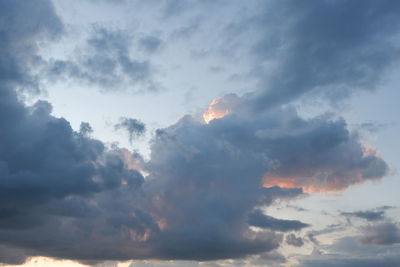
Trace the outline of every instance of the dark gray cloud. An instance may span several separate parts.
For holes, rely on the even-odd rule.
[[[125,152],[117,148],[109,149],[101,142],[89,137],[90,127],[83,122],[80,132],[74,132],[67,120],[51,116],[52,107],[48,102],[40,101],[30,107],[20,102],[15,91],[2,86],[0,92],[0,123],[5,131],[0,132],[0,194],[0,242],[11,252],[0,261],[10,263],[19,263],[26,257],[40,255],[84,261],[120,260],[149,258],[164,259],[208,260],[241,257],[273,250],[282,242],[282,235],[270,231],[256,232],[251,231],[246,221],[247,215],[255,206],[269,204],[276,199],[295,197],[302,193],[301,189],[265,189],[260,186],[260,178],[265,170],[265,157],[261,151],[254,153],[249,149],[239,153],[233,151],[245,146],[238,138],[244,133],[239,131],[225,139],[226,129],[216,122],[209,126],[194,121],[186,117],[170,128],[159,130],[153,141],[151,161],[141,168],[150,173],[147,180],[136,170],[127,167],[132,163],[138,164],[142,162],[134,160],[127,162]]]
[[[275,200],[289,200],[304,196],[305,196],[302,189],[300,188],[284,188],[277,186],[271,186],[273,187],[269,187],[263,188],[262,197],[262,203],[265,203],[266,205],[270,205],[274,203]]]
[[[382,210],[368,210],[370,211],[365,211],[347,212],[341,212],[341,215],[360,218],[370,221],[373,221],[382,220],[386,217],[384,217],[385,212]]]
[[[254,100],[258,108],[265,108],[290,102],[310,93],[321,95],[332,102],[343,98],[358,90],[373,90],[380,84],[385,73],[392,68],[399,58],[398,36],[400,28],[400,19],[397,15],[400,10],[400,4],[396,1],[389,0],[377,1],[372,0],[340,1],[317,0],[307,1],[284,0],[286,1],[272,1],[260,4],[257,11],[233,21],[226,30],[228,39],[241,40],[242,45],[248,44],[249,38],[256,40],[251,52],[254,56],[253,67],[253,75],[259,78],[261,90],[255,93]]]
[[[0,92],[0,123],[7,130],[0,133],[0,145],[2,149],[0,153],[0,218],[0,238],[2,245],[17,252],[22,249],[25,253],[16,253],[15,263],[25,258],[21,256],[44,255],[77,259],[81,253],[77,253],[75,258],[73,251],[65,250],[65,255],[55,248],[51,250],[50,246],[72,246],[71,242],[81,242],[80,238],[89,234],[88,229],[95,229],[97,224],[104,220],[110,232],[115,226],[130,225],[139,231],[141,223],[127,212],[129,194],[134,194],[144,181],[142,175],[137,171],[125,168],[124,160],[118,150],[108,150],[100,141],[92,139],[81,133],[74,132],[66,119],[50,116],[51,105],[41,100],[31,107],[27,107],[20,103],[14,91],[1,87]],[[10,253],[8,257],[0,258],[1,262],[14,263]],[[86,240],[86,245],[97,240],[93,235],[93,241]],[[121,199],[115,198],[114,194],[119,194]],[[98,225],[101,229],[107,230],[107,227]]]
[[[62,197],[72,193],[84,193],[95,192],[108,184],[107,180],[95,182],[91,180],[92,176],[99,172],[110,175],[122,167],[116,162],[115,170],[101,170],[101,166],[97,166],[91,162],[97,160],[102,154],[105,149],[103,144],[99,141],[86,138],[74,132],[67,121],[62,118],[55,118],[50,116],[51,107],[49,103],[40,101],[30,108],[26,108],[16,100],[16,95],[11,91],[3,88],[0,92],[2,100],[0,108],[3,115],[0,119],[2,126],[8,130],[1,133],[0,140],[3,148],[1,154],[2,191],[2,197],[9,200],[14,197],[18,198],[25,197],[29,200],[33,198],[45,200],[49,197]],[[112,157],[104,161],[113,161]],[[56,161],[63,158],[62,162]]]
[[[243,5],[242,1],[213,1],[169,0],[160,2],[148,1],[147,7],[161,15],[160,23],[179,24],[175,31],[170,32],[171,41],[176,41],[177,37],[190,38],[194,35],[198,37],[202,36],[202,31],[206,31],[208,36],[218,36],[218,38],[208,40],[212,45],[193,44],[189,42],[184,44],[204,57],[205,54],[216,55],[217,50],[230,60],[240,54],[238,63],[251,64],[250,79],[256,78],[259,82],[259,90],[254,92],[250,101],[256,110],[262,108],[285,104],[303,97],[309,99],[310,95],[316,95],[333,102],[337,102],[357,91],[363,90],[372,91],[385,81],[384,76],[398,63],[399,47],[400,20],[397,15],[400,6],[397,2],[390,0],[377,1],[371,0],[357,0],[350,3],[344,0],[337,1],[317,0],[302,2],[291,0],[262,2],[258,1],[248,1]],[[249,54],[251,59],[247,61]]]
[[[115,130],[120,130],[122,129],[127,131],[129,135],[129,140],[132,144],[133,139],[137,138],[144,135],[146,130],[145,124],[137,119],[131,118],[122,117],[121,119],[120,117],[120,122],[114,125]]]
[[[90,85],[94,85],[106,90],[113,90],[125,88],[130,88],[134,91],[140,91],[157,90],[157,83],[153,80],[154,67],[148,59],[137,59],[133,53],[133,36],[125,31],[94,26],[90,36],[86,41],[86,46],[79,53],[67,60],[57,59],[53,59],[46,63],[44,74],[51,80],[57,80],[63,78],[68,78],[73,79],[79,82],[84,82]],[[158,38],[146,36],[139,40],[140,47],[148,52],[155,52],[162,43]],[[139,90],[137,86],[142,89]]]
[[[347,217],[354,217],[364,219],[368,221],[377,221],[385,219],[385,214],[386,210],[394,208],[395,207],[389,206],[382,206],[374,209],[361,211],[349,212],[341,212],[340,214]]]
[[[19,88],[27,85],[26,81],[31,79],[30,60],[37,57],[37,42],[56,37],[61,33],[62,25],[49,1],[1,1],[1,31],[4,61],[0,63],[0,87],[0,123],[3,129],[0,134],[0,201],[0,244],[1,242],[0,262],[10,264],[21,264],[29,257],[39,255],[83,260],[103,258],[96,254],[96,243],[108,243],[103,248],[123,244],[122,232],[129,227],[133,227],[139,235],[146,224],[151,223],[147,215],[138,211],[132,216],[133,196],[144,181],[143,177],[138,171],[125,167],[123,153],[116,148],[110,150],[100,141],[86,137],[90,131],[90,125],[83,122],[80,133],[73,131],[68,121],[51,116],[52,107],[48,102],[39,101],[32,106],[25,106],[19,99],[15,89],[9,87]],[[105,258],[123,257],[120,252],[109,252]]]
[[[384,245],[390,245],[400,243],[400,229],[398,224],[390,222],[384,222],[382,223],[378,223],[364,227],[362,229],[362,235],[359,241],[365,244]]]
[[[300,237],[298,237],[294,234],[288,234],[286,237],[286,243],[293,246],[300,247],[304,245],[304,242],[302,238]]]
[[[258,210],[253,211],[255,212],[250,213],[248,220],[248,222],[251,226],[255,226],[260,228],[269,229],[277,231],[287,232],[288,231],[297,231],[302,229],[303,228],[311,226],[309,225],[301,222],[297,220],[287,220],[277,219],[270,216],[265,215],[262,211]]]
[[[14,265],[20,265],[24,263],[26,259],[29,254],[24,251],[23,249],[13,248],[1,245],[0,248],[0,258],[2,263],[4,263]]]
[[[205,113],[217,118],[227,114],[232,113],[222,119],[211,120],[210,124],[223,125],[231,127],[243,135],[240,140],[247,143],[247,149],[253,146],[256,151],[263,148],[270,161],[269,171],[264,174],[264,186],[276,186],[292,188],[300,187],[309,192],[322,191],[337,191],[342,190],[350,186],[370,180],[377,180],[387,174],[388,166],[377,154],[373,149],[366,149],[361,143],[358,135],[350,132],[344,119],[336,119],[327,115],[323,115],[305,120],[298,115],[296,110],[289,106],[283,109],[275,108],[265,112],[260,112],[256,115],[248,111],[246,97],[240,98],[227,95],[213,102]]]
[[[312,232],[311,232],[307,234],[308,239],[316,246],[319,246],[320,244],[319,240],[315,237],[316,234]]]
[[[303,194],[302,190],[297,188],[291,176],[282,178],[282,183],[287,180],[289,188],[274,187],[260,188],[260,180],[267,174],[273,173],[277,170],[303,175],[298,185],[307,188],[314,185],[322,190],[338,190],[331,183],[342,189],[352,184],[362,182],[376,176],[370,170],[370,162],[378,162],[387,168],[385,163],[376,156],[366,160],[361,145],[357,139],[349,133],[343,120],[333,121],[321,118],[306,120],[302,119],[291,109],[279,110],[260,113],[254,117],[247,117],[245,112],[236,112],[205,124],[189,116],[184,117],[177,123],[167,128],[158,130],[152,142],[152,149],[151,159],[146,168],[151,171],[146,185],[154,200],[148,202],[151,213],[161,213],[170,229],[168,239],[185,246],[176,251],[170,249],[169,254],[173,253],[182,258],[196,250],[197,254],[208,259],[218,258],[217,252],[228,256],[234,249],[225,252],[217,249],[228,240],[233,244],[238,243],[237,248],[241,247],[243,253],[251,253],[239,245],[247,244],[246,248],[252,247],[243,236],[248,236],[248,223],[281,231],[298,230],[307,225],[297,221],[280,220],[263,215],[261,220],[249,220],[255,215],[251,212],[259,206],[272,204],[277,197],[282,199],[297,197]],[[339,172],[328,178],[323,175],[308,175],[326,168],[330,173]],[[234,238],[231,234],[225,236],[226,228],[237,234]],[[360,172],[365,174],[357,175],[357,181],[349,173]],[[196,244],[188,243],[188,236],[197,240]],[[253,252],[264,247],[259,244],[253,247]],[[283,161],[290,154],[290,161]],[[208,249],[200,250],[199,245]],[[206,242],[213,239],[213,243]],[[384,171],[377,176],[383,175]]]
[[[88,135],[92,133],[93,131],[93,130],[90,124],[86,122],[81,122],[80,127],[80,128],[79,132],[83,135]]]
[[[5,130],[0,132],[0,203],[0,241],[6,252],[0,261],[14,264],[22,262],[26,257],[39,255],[83,261],[121,260],[151,258],[156,259],[206,260],[241,257],[264,252],[277,248],[282,240],[282,235],[270,231],[256,232],[251,231],[246,221],[247,215],[254,206],[271,203],[278,198],[301,194],[301,190],[273,190],[275,195],[267,197],[268,191],[260,187],[259,180],[265,168],[264,159],[259,154],[254,156],[254,163],[247,150],[236,158],[227,147],[222,146],[223,140],[213,139],[216,135],[205,125],[191,122],[188,117],[168,129],[160,130],[153,141],[152,160],[144,166],[135,166],[149,173],[147,180],[130,165],[144,164],[133,154],[131,160],[125,151],[114,147],[109,149],[101,142],[89,137],[90,125],[84,122],[79,132],[75,132],[67,120],[51,116],[52,107],[48,102],[39,101],[32,106],[26,106],[19,100],[16,91],[0,83],[0,123]],[[100,58],[86,58],[85,67],[99,75],[112,73],[114,55],[119,66],[130,72],[131,62],[124,54],[127,48],[123,36],[100,29],[88,42],[94,53],[101,53]],[[136,121],[124,120],[121,125],[133,133],[144,132],[144,126]],[[233,206],[240,191],[247,196]],[[216,133],[225,134],[225,129],[215,128]],[[200,131],[197,135],[185,135],[194,130]],[[233,169],[231,163],[252,163],[248,165],[237,164]]]
[[[38,51],[38,38],[42,42],[47,40],[51,40],[59,37],[63,31],[63,24],[55,12],[54,8],[51,1],[43,0],[24,1],[22,0],[2,0],[0,3],[0,45],[1,49],[0,58],[0,82],[2,85],[6,84],[30,91],[39,91],[39,83],[38,78],[32,68],[36,66],[39,60]]]

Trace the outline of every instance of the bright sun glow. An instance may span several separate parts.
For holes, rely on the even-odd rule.
[[[232,112],[231,109],[224,107],[224,98],[220,97],[222,98],[217,98],[213,100],[212,101],[205,112],[204,111],[203,117],[204,121],[208,124],[211,121],[215,119],[221,118],[231,113]]]

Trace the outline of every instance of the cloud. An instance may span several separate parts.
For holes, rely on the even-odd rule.
[[[128,32],[120,30],[94,26],[91,34],[86,41],[86,46],[75,56],[67,60],[59,59],[52,59],[47,62],[43,71],[43,75],[47,76],[47,79],[56,81],[63,78],[67,78],[97,86],[105,90],[115,90],[119,88],[128,87],[134,88],[137,91],[141,91],[134,86],[138,86],[147,90],[157,90],[158,84],[153,80],[154,67],[148,59],[140,59],[132,57],[133,37]],[[158,38],[148,36],[144,36],[139,41],[140,47],[148,52],[155,52],[162,43]]]
[[[147,53],[151,54],[156,52],[162,47],[163,41],[159,38],[155,36],[149,35],[148,36],[144,36],[139,39],[138,44],[139,42],[139,47]]]
[[[231,255],[234,249],[223,251],[216,249],[229,239],[232,244],[248,244],[240,251],[247,254],[245,248],[253,247],[248,243],[248,224],[280,231],[298,230],[307,225],[297,221],[280,220],[263,215],[258,217],[253,212],[258,206],[269,205],[277,198],[297,197],[304,192],[293,184],[288,188],[273,187],[261,188],[260,183],[265,175],[276,172],[290,172],[304,174],[299,183],[300,187],[308,188],[314,185],[321,190],[336,190],[326,181],[332,180],[333,185],[340,184],[342,190],[350,185],[375,177],[375,172],[369,173],[375,165],[368,162],[382,163],[386,171],[386,165],[377,155],[365,155],[356,135],[352,136],[343,120],[336,121],[321,117],[307,120],[303,119],[291,108],[274,110],[252,116],[238,108],[232,108],[231,113],[204,124],[202,120],[187,116],[168,128],[158,130],[152,142],[151,159],[146,167],[149,171],[147,188],[151,193],[148,209],[153,213],[163,214],[165,229],[164,233],[172,234],[167,239],[185,245],[176,251],[170,248],[168,254],[175,253],[176,257],[184,258],[195,250],[199,256],[209,259]],[[325,168],[337,173],[331,177],[324,177],[320,175],[310,175],[307,173],[317,173]],[[360,172],[365,173],[355,180],[348,173]],[[226,229],[231,229],[235,236],[224,234]],[[221,253],[220,255],[210,255],[210,250]],[[253,253],[263,246],[255,245]],[[230,203],[236,203],[234,210]],[[203,251],[198,246],[208,248]],[[197,242],[192,243],[186,237]],[[386,172],[379,173],[379,177]],[[193,229],[193,222],[197,222]],[[214,241],[208,244],[209,239]]]
[[[0,196],[0,242],[10,253],[1,258],[1,262],[18,263],[31,256],[45,256],[77,260],[84,262],[109,260],[154,259],[207,260],[233,258],[269,251],[278,247],[282,240],[282,235],[269,231],[255,232],[250,229],[246,221],[247,215],[255,205],[263,205],[263,201],[270,203],[280,197],[287,197],[292,190],[275,191],[273,196],[266,197],[268,190],[261,187],[259,181],[264,165],[262,158],[248,166],[232,168],[231,161],[252,163],[248,153],[243,153],[239,160],[223,144],[223,140],[213,139],[214,135],[205,124],[192,124],[188,117],[167,129],[159,130],[153,142],[151,161],[145,164],[134,155],[128,161],[126,151],[115,147],[107,148],[101,141],[90,138],[90,125],[83,122],[80,132],[75,132],[65,118],[58,118],[51,115],[52,107],[49,102],[39,101],[32,106],[27,106],[20,101],[16,92],[5,84],[0,83],[0,123],[5,130],[0,132]],[[127,48],[124,36],[99,29],[93,37],[87,41],[94,54],[101,53],[99,58],[85,58],[86,70],[107,78],[115,56],[119,66],[130,72],[132,63],[125,53]],[[119,127],[126,127],[131,134],[142,133],[145,126],[136,121],[127,119],[122,121]],[[180,135],[175,130],[180,124],[183,131],[192,131],[197,127],[200,132],[196,135]],[[130,168],[137,165],[149,173],[146,181],[138,170]],[[235,204],[239,191],[248,195]],[[198,146],[198,159],[191,157]],[[221,156],[222,162],[209,163]],[[201,136],[205,138],[203,142],[195,139]],[[221,143],[217,146],[212,146],[213,142]],[[167,135],[178,136],[171,139]]]
[[[255,226],[261,228],[268,229],[285,232],[288,231],[297,231],[302,229],[303,228],[310,226],[310,225],[303,223],[297,220],[287,220],[277,219],[270,216],[268,216],[264,214],[260,210],[256,210],[249,215],[248,222],[251,226]]]
[[[296,237],[296,235],[294,234],[288,234],[286,237],[286,243],[293,246],[300,247],[304,245],[304,242],[302,238],[300,237]]]
[[[81,133],[83,135],[88,135],[92,133],[93,131],[93,130],[90,124],[86,122],[81,122],[80,127],[79,133]]]
[[[297,206],[288,204],[287,203],[286,208],[290,208],[298,212],[303,212],[308,211],[310,210]]]
[[[137,261],[139,262],[134,262],[129,265],[129,267],[221,267],[223,266],[213,263],[207,263],[203,262],[199,263],[200,262],[186,261],[161,261],[163,262],[155,261]]]
[[[15,91],[1,86],[0,95],[0,123],[5,131],[0,132],[0,178],[0,217],[0,243],[9,249],[15,248],[24,252],[11,254],[0,261],[7,262],[20,262],[26,257],[38,255],[84,261],[147,259],[211,260],[242,257],[274,250],[282,241],[282,235],[271,231],[256,232],[251,230],[247,222],[248,215],[256,206],[269,205],[276,199],[288,199],[302,195],[302,189],[263,188],[259,181],[266,168],[266,158],[262,150],[244,149],[247,145],[240,138],[247,130],[241,127],[232,132],[236,121],[215,120],[208,125],[187,116],[171,127],[158,130],[152,142],[151,160],[145,163],[132,154],[132,160],[127,161],[126,151],[113,147],[108,149],[102,142],[88,137],[89,124],[83,124],[80,132],[74,132],[67,120],[51,116],[52,107],[48,102],[40,101],[30,107],[20,102]],[[138,170],[130,169],[136,165],[149,173],[145,180]]]
[[[355,126],[362,130],[360,131],[365,131],[371,133],[377,133],[386,128],[392,125],[389,123],[381,123],[369,121],[367,122],[365,122]]]
[[[207,109],[203,114],[203,118],[206,123],[209,123],[211,120],[221,118],[231,113],[237,104],[240,100],[238,96],[235,94],[229,94],[215,99],[209,104],[209,105]]]
[[[263,148],[269,161],[269,166],[264,175],[264,187],[278,186],[288,188],[302,188],[306,191],[312,192],[339,191],[356,184],[362,183],[369,180],[377,180],[386,175],[388,171],[388,166],[378,155],[377,151],[362,144],[357,134],[350,132],[344,119],[340,118],[336,119],[327,115],[323,115],[308,119],[303,119],[298,115],[296,110],[289,105],[285,108],[276,108],[263,112],[254,113],[247,107],[248,101],[247,96],[240,97],[229,95],[211,103],[204,116],[211,114],[217,114],[216,119],[208,121],[210,125],[223,125],[237,131],[244,136],[240,137],[243,142],[248,142],[246,150],[253,146],[255,150]],[[238,126],[241,121],[243,126]]]
[[[281,6],[282,16],[291,17],[294,21],[287,23],[294,26],[287,29],[285,36],[292,38],[285,43],[289,50],[284,52],[286,57],[278,72],[279,76],[271,83],[271,88],[278,87],[280,92],[265,93],[265,98],[270,102],[277,98],[293,98],[305,92],[321,88],[320,90],[332,98],[342,94],[349,94],[353,90],[357,88],[370,90],[376,88],[380,81],[382,76],[398,58],[399,48],[394,42],[395,36],[400,31],[398,26],[399,21],[396,13],[400,9],[400,5],[391,1],[356,1],[349,3],[342,1],[333,2],[329,1],[312,1],[308,3],[298,3],[294,1],[288,1]]]
[[[302,264],[295,266],[298,267],[318,267],[322,266],[331,267],[373,267],[380,266],[391,267],[395,267],[399,266],[400,262],[397,255],[390,255],[386,256],[382,255],[377,255],[379,256],[373,257],[369,256],[359,257],[335,258],[335,256],[331,257],[325,257],[322,259],[309,260],[305,260]]]
[[[182,16],[192,12],[195,10],[199,9],[200,11],[199,12],[206,10],[213,7],[217,4],[223,3],[223,1],[207,1],[209,0],[198,2],[199,1],[187,0],[180,1],[178,0],[164,0],[161,6],[162,8],[162,14],[165,20],[166,19],[170,19],[182,17]]]
[[[319,245],[319,241],[316,238],[316,236],[332,233],[342,231],[344,230],[349,226],[341,223],[337,223],[339,224],[332,224],[328,225],[324,228],[319,230],[312,230],[307,233],[307,236],[310,241],[316,245]]]
[[[400,243],[400,230],[397,224],[390,222],[382,222],[384,223],[379,223],[367,226],[362,229],[362,235],[360,238],[361,243],[365,244],[384,245],[390,245]]]
[[[2,148],[0,155],[0,201],[0,240],[4,247],[23,249],[27,256],[38,255],[73,258],[79,258],[80,252],[73,256],[68,253],[74,253],[67,249],[61,252],[56,248],[49,248],[57,244],[68,247],[73,242],[89,243],[100,241],[93,236],[84,242],[80,241],[96,228],[108,229],[100,222],[105,219],[110,231],[117,226],[127,224],[139,231],[141,223],[134,218],[142,215],[137,212],[135,217],[126,211],[127,204],[119,203],[120,199],[113,197],[112,194],[119,194],[124,202],[129,200],[128,195],[134,193],[144,181],[142,176],[138,171],[127,169],[118,153],[108,149],[99,141],[73,131],[66,119],[50,116],[51,104],[41,101],[30,107],[25,106],[18,100],[15,92],[3,87],[0,90],[0,123],[5,130],[0,135],[0,144]],[[21,261],[21,253],[16,253],[16,260]],[[13,262],[7,258],[0,261]],[[145,215],[142,219],[147,220]]]
[[[400,246],[395,246],[389,247],[360,245],[354,237],[346,237],[338,240],[333,245],[327,245],[326,248],[329,252],[321,255],[314,255],[302,257],[299,259],[300,263],[294,266],[299,267],[317,267],[321,266],[350,267],[368,267],[383,266],[394,267],[400,265],[400,261],[398,254],[400,250]]]
[[[132,144],[133,139],[144,135],[146,130],[145,124],[138,120],[133,118],[129,118],[124,117],[120,118],[120,122],[114,125],[115,130],[119,130],[122,129],[127,131],[129,135],[129,140]]]
[[[351,134],[347,129],[345,122],[341,119],[334,121],[327,121],[321,118],[315,118],[298,127],[288,127],[288,131],[299,131],[299,135],[285,134],[276,138],[274,132],[258,132],[263,135],[266,134],[265,139],[276,141],[272,146],[276,148],[275,153],[276,165],[265,176],[264,182],[266,186],[277,185],[283,187],[301,187],[308,192],[340,191],[352,185],[361,183],[370,180],[376,180],[388,173],[388,165],[379,157],[375,151],[369,155],[366,149],[360,142],[357,137]],[[285,149],[291,150],[291,153],[284,153]],[[284,147],[279,147],[281,143]]]
[[[22,249],[14,248],[12,248],[5,246],[0,245],[0,258],[2,263],[13,265],[20,265],[24,263],[27,257],[27,253]]]
[[[39,38],[42,42],[55,39],[62,35],[64,26],[62,22],[55,12],[54,8],[51,1],[43,0],[24,1],[20,0],[5,0],[0,2],[0,31],[1,35],[0,42],[1,51],[0,60],[0,83],[18,87],[20,89],[28,90],[32,92],[37,92],[39,88],[38,78],[32,68],[36,67],[39,59],[38,52],[38,40]]]
[[[273,105],[267,110],[254,112],[252,94],[241,97],[234,95],[225,96],[212,103],[208,110],[215,115],[205,124],[203,118],[185,116],[171,126],[157,130],[151,142],[151,157],[147,162],[137,153],[132,154],[115,146],[108,147],[100,141],[90,137],[90,125],[83,122],[79,132],[74,131],[66,119],[53,116],[51,104],[42,100],[29,107],[22,103],[15,88],[29,80],[29,60],[36,57],[36,42],[60,35],[62,27],[48,1],[36,1],[36,5],[18,1],[3,1],[1,5],[11,16],[25,18],[24,23],[11,23],[13,34],[3,29],[14,41],[2,41],[6,48],[5,59],[0,64],[0,88],[0,165],[0,242],[4,253],[0,253],[0,261],[13,264],[23,262],[27,257],[39,255],[87,262],[94,261],[139,259],[174,260],[196,260],[203,261],[238,258],[259,254],[281,263],[284,259],[274,252],[283,242],[283,231],[299,230],[308,225],[296,220],[281,220],[262,214],[260,210],[278,200],[284,201],[304,196],[304,191],[337,191],[362,182],[381,179],[388,172],[388,166],[375,150],[365,150],[359,137],[350,132],[344,119],[336,119],[325,115],[308,119],[302,118],[290,104],[285,107]],[[93,34],[87,41],[87,49],[80,58],[69,61],[54,60],[47,74],[61,75],[106,87],[115,86],[121,82],[151,83],[151,67],[149,62],[135,60],[130,54],[130,36],[104,28],[95,28]],[[131,137],[144,133],[145,125],[136,120],[124,117],[117,127],[127,130]],[[394,227],[375,228],[376,232],[391,233]],[[324,77],[318,80],[324,86],[332,80]],[[335,68],[341,67],[340,62],[335,65],[328,56],[328,62]],[[377,242],[375,236],[369,236],[368,242]],[[24,14],[32,12],[34,20]],[[311,15],[319,13],[311,8]],[[252,224],[262,229],[251,229]],[[284,96],[285,101],[293,98]],[[310,34],[314,37],[316,28]],[[365,61],[367,71],[369,61]],[[276,99],[273,95],[268,101]]]
[[[135,229],[136,235],[140,235],[145,225],[150,223],[149,217],[138,210],[133,217],[131,204],[133,196],[145,180],[137,170],[127,168],[119,148],[109,149],[100,141],[88,137],[92,127],[87,123],[83,123],[80,132],[74,132],[68,121],[51,115],[52,105],[45,101],[39,101],[28,107],[20,101],[16,90],[21,88],[25,90],[37,89],[33,68],[38,57],[38,43],[60,37],[64,26],[55,13],[51,2],[42,0],[35,1],[2,1],[0,5],[1,21],[0,25],[2,53],[0,64],[0,123],[3,130],[0,134],[0,201],[0,239],[1,245],[0,262],[10,264],[21,264],[30,256],[45,256],[83,260],[101,258],[95,254],[98,249],[102,250],[114,244],[123,245],[124,241],[121,235],[125,230],[125,238],[130,235],[126,225]],[[118,258],[118,252],[108,253],[109,258]],[[95,244],[107,244],[102,249]]]
[[[264,253],[254,259],[250,260],[249,263],[250,266],[265,266],[278,267],[282,266],[281,263],[283,263],[287,262],[287,259],[280,253],[276,251],[272,251],[270,252]]]
[[[384,218],[385,211],[383,210],[367,210],[369,211],[365,211],[347,212],[341,212],[341,215],[360,218],[370,221],[372,221],[383,220]]]
[[[375,90],[384,80],[385,74],[392,69],[398,61],[399,55],[398,35],[400,31],[398,13],[400,9],[399,3],[390,0],[378,1],[371,0],[341,1],[316,0],[303,2],[299,1],[288,0],[267,2],[257,6],[256,10],[243,15],[240,19],[232,20],[225,33],[230,43],[238,42],[242,45],[240,49],[249,43],[249,39],[254,40],[253,45],[249,50],[253,58],[252,62],[253,70],[251,74],[259,79],[259,91],[255,92],[253,99],[256,105],[256,110],[287,103],[299,99],[317,95],[332,102],[336,102],[360,90]]]
[[[270,205],[274,203],[275,200],[281,200],[279,201],[285,200],[289,200],[294,199],[305,196],[302,189],[300,188],[283,188],[276,186],[272,186],[274,187],[264,187],[263,190],[262,203],[265,203],[266,205]]]

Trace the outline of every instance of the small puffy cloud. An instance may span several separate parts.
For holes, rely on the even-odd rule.
[[[124,130],[128,132],[129,136],[129,140],[132,144],[133,139],[137,138],[144,135],[146,130],[145,124],[142,122],[136,119],[132,118],[121,117],[119,123],[115,124],[114,128],[116,129],[114,130]]]
[[[286,237],[286,243],[293,246],[298,247],[300,247],[304,245],[304,242],[302,238],[300,237],[298,237],[294,234],[288,234]]]
[[[92,134],[93,130],[90,124],[86,122],[81,122],[80,127],[80,128],[79,132],[84,135]]]

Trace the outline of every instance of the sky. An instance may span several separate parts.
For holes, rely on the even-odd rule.
[[[0,266],[188,267],[321,267],[396,267],[400,266],[400,207],[399,144],[400,24],[400,2],[395,0],[130,0],[0,0]]]

